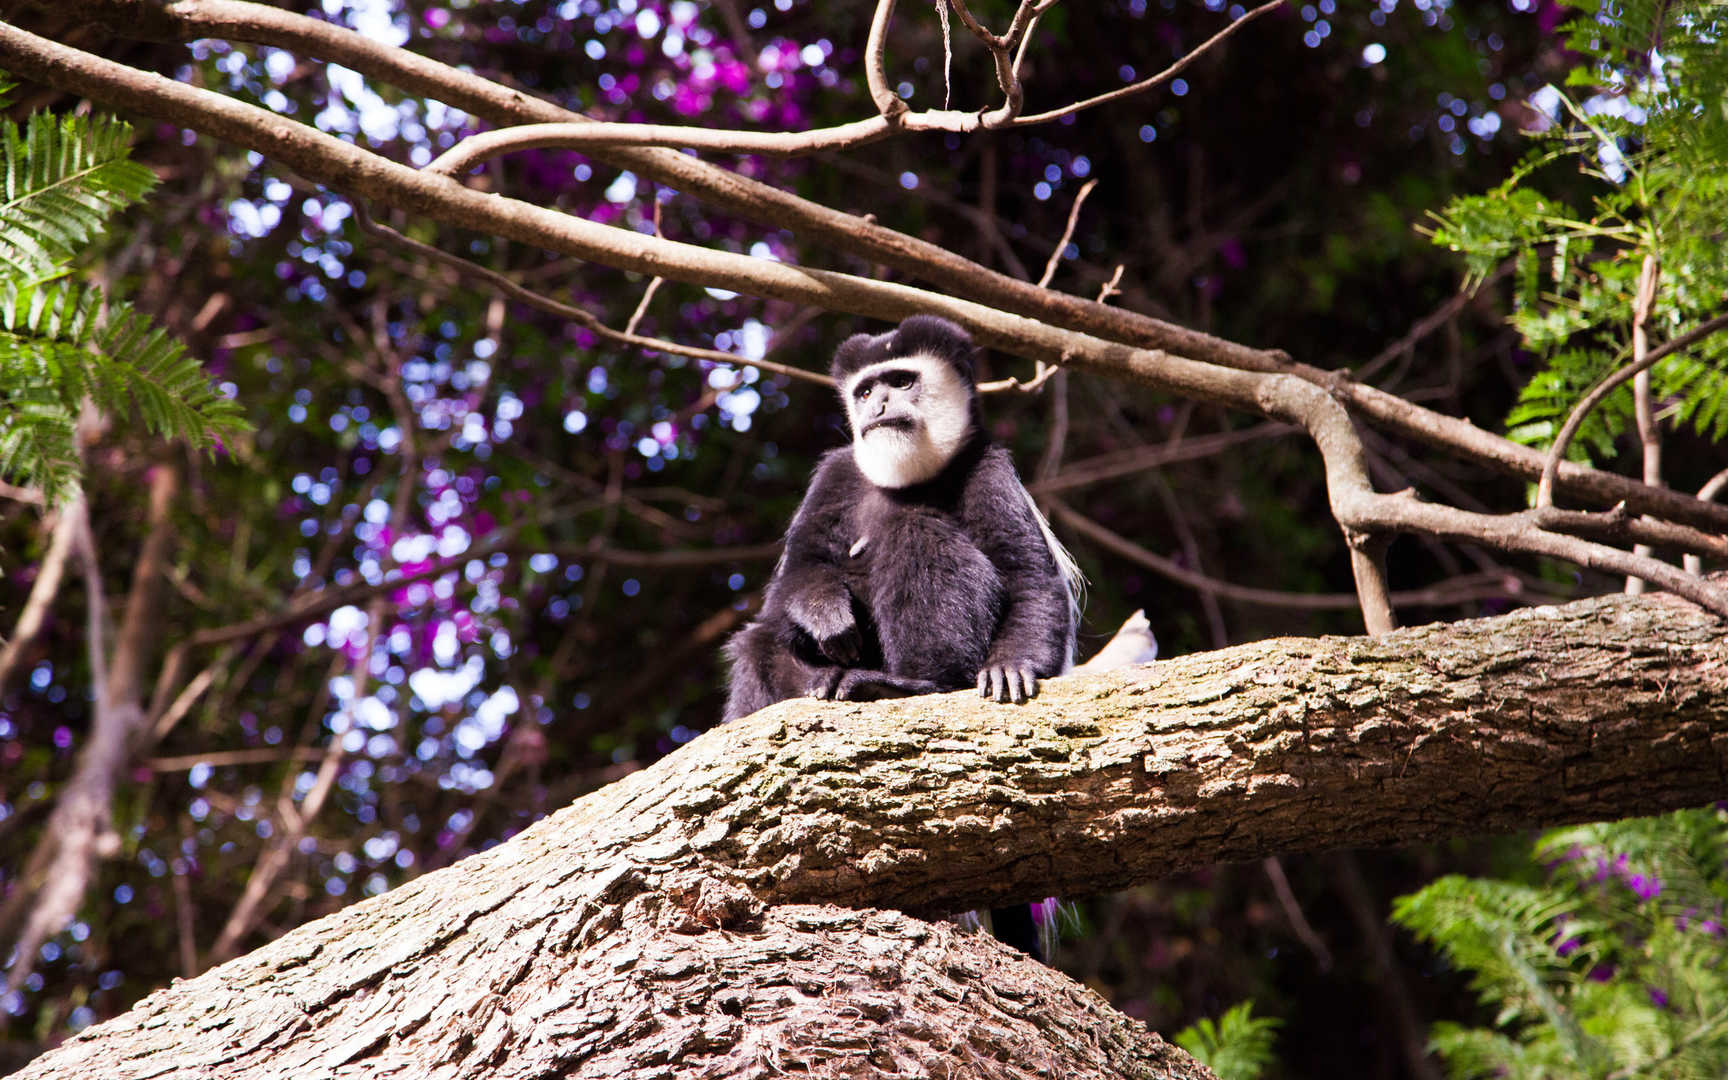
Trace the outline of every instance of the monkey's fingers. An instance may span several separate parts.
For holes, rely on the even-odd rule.
[[[1038,691],[1038,684],[1036,675],[1033,669],[1027,665],[1020,668],[1020,673],[1025,693],[1025,700],[1036,696]]]
[[[840,669],[834,669],[821,673],[808,689],[807,693],[809,697],[821,700],[830,700],[834,698],[845,672]]]
[[[981,697],[989,697],[991,692],[990,687],[990,668],[980,669],[978,675],[977,688]]]

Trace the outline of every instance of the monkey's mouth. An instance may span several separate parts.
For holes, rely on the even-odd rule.
[[[916,430],[916,421],[910,417],[894,416],[887,416],[870,421],[863,425],[860,435],[868,435],[876,431],[885,429],[909,434]]]

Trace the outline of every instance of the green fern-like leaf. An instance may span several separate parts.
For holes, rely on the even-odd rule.
[[[51,503],[57,503],[77,494],[81,472],[76,435],[76,417],[50,388],[7,385],[8,380],[0,380],[0,473],[40,488]],[[8,366],[5,354],[0,348],[0,373]]]
[[[1176,1042],[1224,1080],[1255,1080],[1274,1060],[1275,1032],[1282,1022],[1276,1018],[1252,1016],[1252,1001],[1245,1001],[1227,1010],[1216,1022],[1206,1017],[1176,1034]]]
[[[1549,831],[1537,845],[1535,857],[1550,869],[1550,881],[1541,887],[1452,877],[1398,902],[1395,918],[1441,948],[1457,965],[1470,971],[1485,1002],[1499,1008],[1495,1031],[1437,1024],[1432,1041],[1454,1077],[1598,1078],[1631,1076],[1686,1080],[1728,1076],[1728,952],[1722,923],[1728,903],[1728,813],[1712,809]]]
[[[58,116],[41,113],[31,116],[22,129],[13,122],[0,123],[0,303],[12,291],[62,274],[65,265],[102,236],[109,218],[143,197],[156,182],[152,171],[129,159],[130,126],[111,117]]]
[[[178,341],[125,304],[112,304],[103,320],[93,318],[102,297],[93,287],[58,282],[23,290],[10,312],[0,312],[0,472],[40,486],[56,502],[75,490],[76,457],[72,426],[85,399],[114,416],[138,415],[148,430],[164,438],[181,439],[204,451],[249,429],[236,403],[213,390],[200,365]]]

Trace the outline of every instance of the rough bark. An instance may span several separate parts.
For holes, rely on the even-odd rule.
[[[1052,680],[1034,705],[1016,708],[960,694],[869,704],[788,702],[708,733],[657,764],[576,802],[505,844],[295,931],[253,953],[162,991],[32,1063],[19,1077],[307,1076],[733,1076],[807,1069],[823,1075],[1203,1076],[1205,1071],[1079,987],[982,937],[914,916],[1115,887],[1201,864],[1318,848],[1391,844],[1700,805],[1722,796],[1728,756],[1728,628],[1690,605],[1666,596],[1614,597],[1486,620],[1402,630],[1377,638],[1280,639],[1109,673]]]

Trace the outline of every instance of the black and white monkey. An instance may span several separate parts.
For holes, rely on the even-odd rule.
[[[725,716],[729,721],[791,696],[862,700],[976,687],[984,696],[1020,703],[1037,693],[1038,682],[1072,666],[1081,580],[1077,568],[1035,507],[1005,450],[986,439],[973,380],[975,346],[964,330],[942,318],[919,315],[884,335],[856,335],[842,344],[831,365],[852,428],[852,444],[824,454],[786,535],[783,555],[767,588],[761,614],[729,641],[730,679]]]

